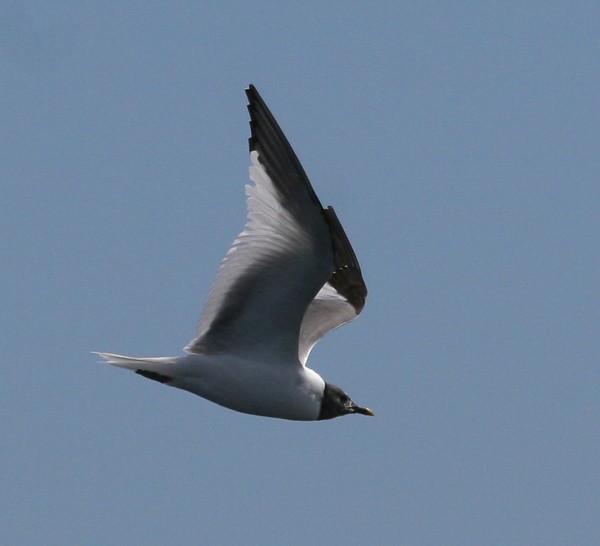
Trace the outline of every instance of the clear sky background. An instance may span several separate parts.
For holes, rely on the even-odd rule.
[[[0,9],[1,89],[1,352],[0,538],[3,544],[46,545],[112,544],[593,545],[600,543],[600,9],[597,2],[7,2]],[[362,318],[325,338],[311,355],[310,366],[378,413],[375,418],[352,416],[321,423],[288,422],[243,415],[98,362],[91,349],[135,355],[175,355],[194,336],[196,320],[222,257],[244,224],[249,132],[244,87],[257,85],[297,151],[323,203],[334,204],[358,254],[371,293]]]

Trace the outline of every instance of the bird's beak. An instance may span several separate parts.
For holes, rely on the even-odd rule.
[[[357,405],[355,404],[352,409],[354,413],[358,413],[369,416],[375,416],[375,414],[371,409]]]

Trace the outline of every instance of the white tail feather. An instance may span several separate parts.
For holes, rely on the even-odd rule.
[[[159,373],[165,373],[169,371],[169,367],[175,363],[175,358],[171,357],[156,357],[140,358],[101,352],[92,352],[92,354],[96,354],[103,358],[108,363],[115,366],[132,370],[144,370]]]

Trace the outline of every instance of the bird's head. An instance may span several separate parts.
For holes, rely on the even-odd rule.
[[[370,416],[375,416],[374,412],[368,408],[357,405],[352,400],[342,389],[330,383],[326,383],[321,404],[321,408],[319,420],[331,419],[337,417],[349,414],[353,414],[357,413]]]

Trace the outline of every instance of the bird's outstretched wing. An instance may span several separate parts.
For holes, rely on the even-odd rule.
[[[249,102],[251,134],[249,145],[251,158],[250,177],[254,184],[246,186],[248,213],[247,223],[224,259],[200,319],[197,336],[185,349],[193,353],[216,353],[222,350],[258,358],[266,357],[294,363],[297,355],[304,364],[312,347],[322,335],[357,316],[364,304],[366,292],[356,257],[332,208],[323,209],[297,157],[279,126],[253,85],[246,90]]]

